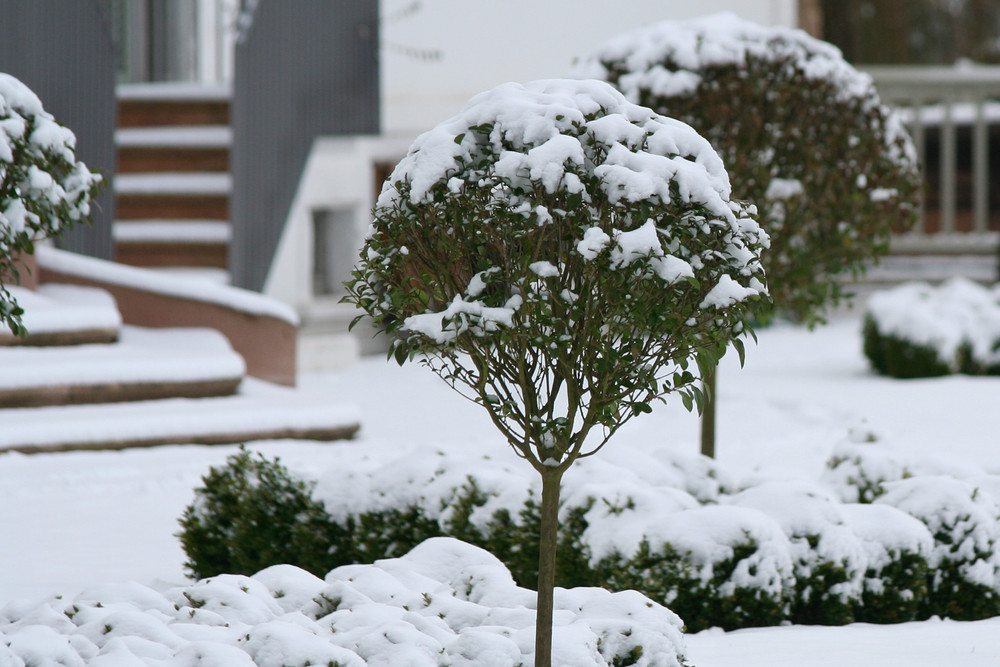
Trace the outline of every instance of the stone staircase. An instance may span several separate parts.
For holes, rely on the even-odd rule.
[[[231,231],[229,219],[229,197],[231,186],[229,155],[232,138],[229,122],[229,93],[227,89],[183,84],[144,84],[119,87],[119,128],[116,134],[118,164],[115,185],[117,219],[114,224],[113,233],[117,262],[146,267],[187,267],[225,272]]]
[[[116,449],[167,444],[227,444],[266,439],[297,438],[326,441],[352,437],[359,427],[356,413],[350,406],[331,406],[327,398],[246,376],[245,360],[233,350],[225,336],[209,327],[149,328],[124,324],[114,299],[102,288],[44,282],[34,290],[12,288],[25,313],[25,323],[32,336],[23,340],[4,333],[0,341],[0,450],[28,453],[89,449]]]

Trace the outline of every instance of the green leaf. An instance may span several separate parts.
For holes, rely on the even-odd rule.
[[[745,365],[745,346],[743,340],[739,338],[733,338],[732,341],[733,346],[736,350],[738,355],[741,368]]]
[[[454,138],[454,142],[457,144],[461,144],[465,136],[465,133],[460,133]]]
[[[687,392],[683,392],[681,395],[682,401],[686,410],[691,411],[693,410],[693,401],[691,395]]]

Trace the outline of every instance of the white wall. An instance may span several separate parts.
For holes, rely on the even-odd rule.
[[[573,61],[615,35],[660,20],[689,18],[726,10],[758,23],[794,27],[797,22],[797,0],[574,0],[423,0],[415,11],[407,12],[414,0],[381,0],[383,119],[383,130],[390,134],[419,132],[458,112],[472,95],[507,81],[523,81],[564,76]],[[426,60],[404,53],[407,49],[413,52],[440,52],[440,60]]]

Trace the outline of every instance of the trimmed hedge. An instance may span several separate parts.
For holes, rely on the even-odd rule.
[[[976,375],[1000,375],[1000,286],[988,288],[962,278],[955,278],[936,287],[922,282],[908,283],[873,295],[868,302],[863,325],[863,351],[874,369],[881,374],[903,379],[933,377],[957,373]]]
[[[908,478],[914,468],[896,461],[881,446],[848,444],[837,448],[822,486],[800,482],[766,482],[732,493],[719,486],[714,465],[684,462],[674,469],[702,470],[703,479],[686,478],[683,483],[705,495],[699,500],[677,487],[660,488],[636,479],[623,479],[619,487],[592,478],[568,487],[560,517],[558,586],[637,590],[681,615],[689,632],[715,626],[730,629],[783,623],[823,624],[904,622],[936,615],[967,619],[1000,615],[1000,559],[995,555],[999,512],[986,485],[932,475]],[[339,485],[355,503],[331,505],[330,488],[325,489],[325,509],[313,485],[296,481],[280,463],[241,451],[222,468],[211,470],[183,518],[181,538],[189,557],[188,568],[199,576],[228,572],[247,574],[276,563],[292,563],[321,576],[334,567],[398,556],[431,537],[452,536],[498,555],[521,586],[533,587],[537,576],[539,510],[536,492],[498,465],[460,478],[443,468],[470,469],[467,461],[440,452],[411,466],[404,483],[393,477],[404,466],[369,469],[363,474],[372,486],[365,498],[358,498],[347,473],[322,480],[324,485]]]

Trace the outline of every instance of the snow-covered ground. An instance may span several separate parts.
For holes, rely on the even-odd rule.
[[[849,314],[812,333],[787,325],[759,331],[760,344],[748,350],[745,370],[727,357],[720,373],[718,457],[723,467],[736,476],[770,474],[817,476],[834,446],[853,428],[869,428],[886,444],[914,456],[947,458],[959,465],[977,465],[1000,474],[1000,411],[995,410],[1000,378],[956,376],[930,380],[898,381],[872,376],[861,353],[858,316]],[[93,585],[123,581],[183,583],[183,555],[175,538],[177,519],[203,473],[235,451],[235,447],[170,447],[130,451],[0,456],[0,524],[4,533],[0,554],[0,602],[37,599],[52,593],[71,595]],[[892,667],[920,665],[981,666],[1000,664],[1000,619],[968,623],[935,620],[894,626],[786,627],[724,632],[711,630],[687,637],[689,660],[698,667],[761,667],[842,665]],[[363,430],[354,443],[271,442],[254,446],[270,456],[277,455],[294,470],[315,476],[337,462],[339,447],[369,448],[470,443],[505,448],[479,408],[455,395],[431,373],[415,364],[400,368],[379,358],[366,360],[343,371],[303,376],[302,385],[327,392],[332,407],[352,403],[361,407]],[[698,421],[678,404],[659,406],[652,415],[637,418],[618,433],[618,442],[666,444],[691,454],[697,450]],[[615,456],[613,442],[598,456]]]

